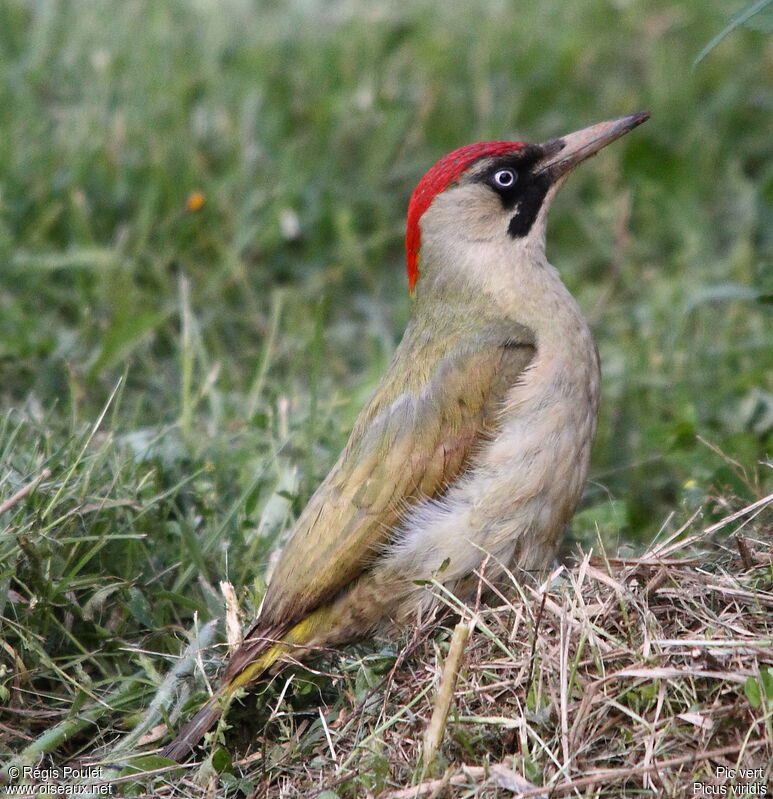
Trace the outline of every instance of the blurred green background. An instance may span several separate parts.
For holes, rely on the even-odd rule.
[[[513,2],[256,2],[245,0],[1,1],[0,7],[0,500],[50,469],[36,493],[0,517],[0,613],[9,649],[0,654],[11,670],[29,669],[26,685],[55,696],[54,709],[65,713],[76,693],[109,684],[140,666],[121,646],[170,651],[195,610],[205,617],[223,612],[216,582],[227,577],[256,603],[271,544],[290,524],[343,445],[350,425],[389,360],[409,313],[402,241],[407,200],[418,179],[445,151],[477,139],[512,138],[541,141],[617,115],[649,108],[652,120],[576,172],[555,204],[547,251],[592,323],[604,364],[603,404],[590,485],[570,535],[577,542],[640,547],[702,507],[709,521],[770,490],[769,456],[773,426],[773,333],[771,329],[773,226],[773,52],[768,11],[732,33],[694,67],[693,60],[735,10],[719,0],[672,2],[620,0]]]

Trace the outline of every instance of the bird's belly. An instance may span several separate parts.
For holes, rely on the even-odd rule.
[[[504,565],[515,565],[525,569],[541,569],[553,558],[566,524],[578,504],[587,475],[597,416],[599,377],[594,358],[585,359],[589,369],[568,379],[566,372],[554,371],[555,379],[536,370],[512,388],[503,406],[495,435],[482,446],[463,475],[450,485],[442,497],[419,504],[409,512],[400,535],[391,549],[389,560],[414,578],[426,578],[442,569],[443,579],[458,580],[477,569],[486,556]]]
[[[587,476],[592,443],[595,431],[595,409],[579,409],[575,404],[557,403],[537,416],[529,414],[505,424],[499,435],[481,454],[476,470],[487,485],[473,501],[470,526],[480,530],[478,545],[506,562],[528,569],[543,568],[554,555],[567,522],[578,505]]]

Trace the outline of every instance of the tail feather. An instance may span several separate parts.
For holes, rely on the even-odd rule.
[[[186,723],[177,737],[162,750],[162,757],[180,762],[191,755],[196,745],[218,720],[223,711],[219,697],[212,697],[198,712],[190,721]]]
[[[236,691],[257,679],[275,663],[289,648],[285,645],[279,643],[272,646],[226,682],[219,690],[196,714],[192,719],[185,724],[176,738],[162,750],[162,756],[179,762],[189,757],[202,738],[217,722],[227,706],[227,700]]]
[[[344,597],[339,604],[335,603],[318,608],[292,626],[265,626],[258,621],[248,632],[242,644],[232,657],[223,674],[223,682],[219,690],[183,728],[180,733],[162,752],[162,756],[178,761],[188,757],[203,737],[214,725],[227,707],[227,701],[238,689],[246,687],[259,678],[281,658],[290,652],[299,657],[307,655],[310,647],[336,644],[353,640],[365,629],[365,616],[356,618],[356,623],[352,624],[351,612]],[[380,595],[376,598],[380,613],[385,598]]]

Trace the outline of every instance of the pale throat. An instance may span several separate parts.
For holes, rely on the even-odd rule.
[[[492,302],[515,322],[533,331],[536,345],[535,357],[519,381],[525,392],[521,393],[516,387],[514,399],[519,394],[539,405],[538,396],[551,404],[557,403],[582,408],[588,401],[594,414],[597,407],[600,387],[600,371],[596,349],[590,328],[578,304],[563,282],[557,269],[548,262],[544,249],[543,230],[534,230],[535,235],[521,241],[509,242],[503,245],[508,251],[493,254],[494,262],[509,264],[508,269],[487,270],[486,293]]]

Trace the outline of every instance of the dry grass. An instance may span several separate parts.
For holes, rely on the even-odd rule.
[[[540,586],[517,586],[515,600],[502,596],[498,607],[454,608],[472,630],[458,670],[444,668],[452,633],[430,635],[432,625],[421,625],[381,681],[377,679],[379,655],[333,660],[338,691],[334,702],[294,711],[285,702],[300,674],[281,679],[282,689],[269,721],[270,736],[259,736],[257,749],[217,774],[210,762],[156,780],[153,796],[220,796],[229,790],[253,797],[369,797],[407,799],[415,797],[692,796],[694,782],[760,796],[773,775],[773,556],[769,497],[700,532],[690,533],[696,518],[636,559],[582,555],[573,567],[561,566]],[[422,756],[422,742],[432,750],[428,728],[443,718],[442,696],[454,693],[439,751],[428,764]],[[224,752],[214,747],[221,769]]]
[[[581,554],[574,565],[558,567],[541,585],[525,585],[513,576],[514,599],[499,593],[499,604],[465,607],[443,594],[460,623],[446,630],[426,620],[399,651],[330,657],[331,673],[316,668],[285,672],[257,697],[258,712],[241,719],[239,708],[210,740],[207,760],[178,767],[147,753],[135,762],[133,775],[103,768],[102,779],[112,784],[112,796],[293,798],[297,797],[399,799],[457,797],[694,796],[694,782],[733,795],[764,795],[773,774],[773,545],[770,496],[729,515],[723,521],[696,532],[696,517],[635,559]],[[138,744],[146,751],[166,733],[161,724]],[[118,744],[102,764],[125,758],[128,747]],[[241,752],[242,758],[232,763],[230,752]],[[195,651],[187,659],[200,661]]]

